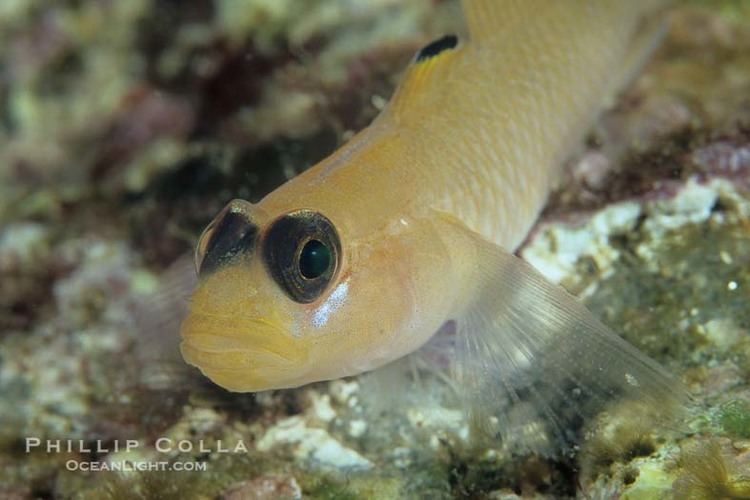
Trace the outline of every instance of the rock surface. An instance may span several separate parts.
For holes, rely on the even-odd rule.
[[[41,0],[0,1],[0,485],[2,498],[430,498],[475,497],[709,498],[750,494],[750,30],[750,11],[744,1],[692,0],[671,13],[666,41],[640,76],[603,115],[519,255],[582,298],[597,316],[684,380],[696,398],[677,432],[643,429],[628,407],[615,408],[598,423],[604,431],[586,442],[575,457],[518,456],[492,442],[478,448],[469,440],[469,425],[451,390],[431,373],[421,374],[403,397],[385,393],[375,375],[256,395],[229,394],[213,386],[174,357],[174,317],[133,317],[161,286],[179,290],[180,267],[168,266],[190,250],[202,227],[233,197],[255,200],[326,155],[372,119],[388,97],[410,57],[425,41],[458,28],[456,1],[313,0],[302,3],[265,0],[127,1],[85,0],[50,4]],[[187,469],[96,473],[69,468],[73,464],[178,463]],[[29,440],[76,440],[72,449],[28,448]]]

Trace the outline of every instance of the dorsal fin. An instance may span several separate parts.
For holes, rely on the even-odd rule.
[[[462,8],[471,40],[478,41],[491,38],[515,25],[521,25],[525,20],[532,19],[534,15],[549,9],[557,1],[543,0],[461,0]],[[609,6],[628,9],[644,13],[663,7],[674,0],[640,0],[628,2],[621,0],[564,0],[561,4],[570,9],[578,9],[595,7],[600,8]]]
[[[530,0],[462,0],[462,8],[471,39],[476,40],[481,40],[503,31],[505,27],[522,18],[521,14],[523,8],[537,3]]]
[[[453,35],[447,35],[427,45],[418,52],[412,64],[405,73],[402,83],[392,98],[389,108],[397,119],[403,120],[410,116],[419,119],[426,112],[432,112],[436,106],[442,106],[446,80],[453,78],[482,78],[488,75],[499,75],[502,70],[502,58],[495,56],[502,51],[506,39],[519,43],[530,35],[518,30],[531,30],[536,33],[546,26],[555,26],[558,21],[581,15],[585,21],[595,25],[601,18],[626,20],[647,13],[671,0],[639,0],[631,2],[620,0],[568,0],[562,1],[540,0],[462,0],[462,5],[469,31],[468,44]],[[483,57],[474,57],[479,53],[468,48],[485,48]],[[461,54],[469,54],[473,57],[467,62]],[[473,75],[460,74],[474,71]],[[485,73],[476,73],[480,69]]]
[[[426,100],[430,98],[428,91],[430,85],[439,85],[440,80],[447,77],[451,71],[451,64],[459,46],[459,38],[455,35],[449,34],[437,39],[426,45],[417,52],[410,67],[406,71],[402,81],[391,100],[389,107],[397,115],[403,112],[406,107],[417,107],[425,104]]]
[[[442,37],[428,44],[418,51],[415,57],[415,62],[421,62],[425,60],[438,55],[444,51],[455,48],[458,43],[458,38],[454,35],[450,34]]]

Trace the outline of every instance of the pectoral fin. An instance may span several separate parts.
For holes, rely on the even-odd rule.
[[[556,451],[577,441],[582,426],[613,402],[631,398],[667,412],[669,407],[679,407],[687,395],[678,382],[653,361],[618,336],[591,314],[580,302],[561,287],[551,284],[527,263],[462,226],[459,221],[447,220],[454,231],[458,231],[474,249],[476,258],[474,294],[457,317],[456,364],[458,384],[470,412],[475,429],[500,436],[537,451]]]

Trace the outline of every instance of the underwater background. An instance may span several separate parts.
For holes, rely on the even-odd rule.
[[[184,295],[175,277],[185,275],[198,234],[233,197],[255,201],[334,150],[377,116],[414,53],[434,37],[462,30],[458,2],[445,0],[1,0],[0,5],[0,498],[254,498],[648,498],[750,498],[750,2],[743,0],[684,1],[669,14],[666,39],[634,83],[606,108],[519,255],[584,300],[597,317],[681,378],[695,396],[683,419],[666,429],[653,428],[625,405],[610,409],[574,456],[546,457],[470,442],[467,422],[441,382],[428,374],[416,377],[397,404],[385,400],[377,379],[360,377],[256,395],[231,394],[211,384],[173,354]],[[206,469],[120,472],[82,470],[73,464],[123,461],[204,464]],[[27,449],[30,438],[75,442],[70,450]],[[129,452],[113,449],[129,439],[140,444]]]

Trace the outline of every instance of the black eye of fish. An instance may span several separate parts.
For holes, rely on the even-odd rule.
[[[262,244],[265,263],[272,277],[287,295],[296,302],[305,303],[313,302],[325,291],[332,280],[338,267],[341,253],[340,240],[333,224],[322,214],[308,210],[299,210],[285,215],[274,221],[266,231]]]

